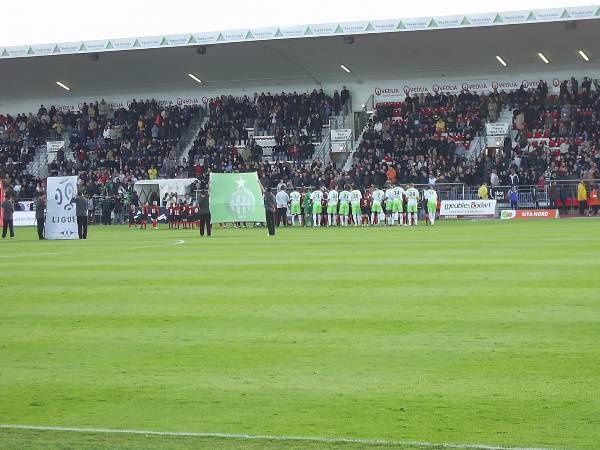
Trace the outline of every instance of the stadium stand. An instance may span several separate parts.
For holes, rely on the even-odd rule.
[[[600,154],[598,138],[600,102],[599,89],[591,90],[591,80],[584,78],[579,91],[576,79],[561,83],[561,94],[548,96],[548,87],[541,80],[535,89],[522,88],[508,92],[492,92],[486,96],[464,91],[457,96],[442,94],[414,95],[399,103],[384,103],[376,105],[376,113],[365,129],[360,147],[356,153],[353,169],[359,178],[367,176],[367,184],[375,177],[377,182],[385,181],[384,175],[425,185],[435,178],[439,182],[462,182],[473,185],[490,179],[492,171],[496,172],[500,183],[511,185],[510,175],[513,170],[518,173],[520,184],[543,185],[552,179],[597,179]],[[483,131],[484,122],[494,122],[503,109],[508,109],[513,114],[514,141],[506,140],[503,151],[494,155],[484,154],[475,160],[465,157],[472,137]]]
[[[35,115],[0,116],[0,161],[4,169],[2,175],[9,186],[27,185],[17,196],[31,196],[37,182],[35,175],[27,172],[27,164],[32,161],[37,147],[45,145],[47,139],[63,138],[68,141],[71,154],[61,150],[48,165],[49,174],[54,175],[78,174],[93,194],[105,193],[107,185],[110,194],[112,184],[131,185],[135,179],[154,178],[161,174],[165,176],[176,176],[180,169],[177,164],[175,151],[179,140],[193,117],[200,114],[200,108],[193,106],[162,106],[155,100],[137,101],[133,99],[127,108],[121,107],[114,109],[103,100],[89,104],[85,103],[76,111],[61,111],[52,106],[48,110],[43,104]]]
[[[5,183],[20,197],[32,197],[39,181],[26,170],[35,155],[35,150],[47,140],[67,135],[72,156],[61,151],[49,166],[50,174],[79,174],[91,193],[98,195],[127,191],[135,180],[163,176],[174,177],[185,174],[199,178],[201,186],[207,183],[209,172],[257,170],[265,186],[276,186],[283,182],[295,186],[311,186],[350,182],[361,187],[393,181],[419,183],[463,183],[477,185],[495,173],[500,184],[512,185],[516,173],[519,184],[543,187],[551,180],[596,179],[600,162],[599,129],[600,99],[598,85],[585,78],[580,83],[574,79],[562,82],[559,95],[548,95],[548,87],[542,81],[534,88],[478,94],[464,91],[457,95],[441,93],[408,95],[403,102],[377,104],[374,113],[365,126],[351,165],[344,171],[332,164],[312,160],[314,149],[331,117],[348,112],[349,94],[345,89],[330,96],[320,90],[307,93],[256,94],[252,97],[221,96],[208,102],[205,120],[180,166],[175,149],[182,133],[201,112],[197,106],[163,106],[154,100],[132,101],[127,108],[113,108],[103,101],[83,105],[76,111],[63,111],[41,105],[37,114],[0,115],[0,164]],[[485,123],[495,121],[503,111],[512,116],[513,130],[502,151],[472,157],[468,155],[471,141],[484,131]],[[256,140],[272,134],[275,143],[271,156],[266,158]]]

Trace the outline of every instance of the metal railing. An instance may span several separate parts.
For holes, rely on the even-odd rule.
[[[328,132],[324,134],[322,141],[317,148],[316,148],[311,161],[320,161],[326,164],[328,164],[331,158],[330,156],[331,144],[331,139],[329,129]]]

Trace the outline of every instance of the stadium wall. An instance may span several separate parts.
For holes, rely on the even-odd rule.
[[[360,110],[361,105],[373,94],[376,102],[404,100],[405,94],[447,92],[458,93],[464,88],[478,92],[488,92],[495,88],[506,91],[518,89],[523,81],[529,87],[535,87],[540,79],[545,80],[551,92],[558,92],[560,81],[574,76],[580,80],[585,76],[592,78],[600,78],[600,67],[590,65],[586,69],[538,72],[496,71],[492,73],[469,76],[438,77],[424,74],[424,77],[359,82],[341,78],[338,82],[319,85],[312,83],[289,83],[267,84],[243,88],[212,87],[208,84],[205,88],[177,91],[138,91],[116,95],[96,94],[91,92],[85,95],[77,95],[72,92],[52,98],[30,98],[17,101],[5,100],[0,105],[0,113],[16,114],[26,112],[36,112],[42,103],[46,106],[53,105],[63,110],[77,110],[82,103],[104,99],[115,107],[126,107],[132,99],[148,99],[153,98],[167,105],[204,105],[212,98],[222,95],[251,96],[256,92],[304,92],[322,88],[329,93],[346,85],[352,94],[354,110]]]

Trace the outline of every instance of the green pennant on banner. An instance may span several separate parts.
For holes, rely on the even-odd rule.
[[[256,172],[250,172],[246,173],[211,173],[209,184],[209,202],[211,217],[211,223],[238,222],[265,222],[266,220],[263,198],[258,176]]]

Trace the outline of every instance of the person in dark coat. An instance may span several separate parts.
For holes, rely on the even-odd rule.
[[[199,226],[200,236],[204,236],[206,230],[206,235],[210,238],[212,229],[211,222],[211,217],[209,205],[209,195],[207,190],[202,190],[198,199],[199,217]]]
[[[88,204],[87,199],[81,191],[77,197],[73,198],[70,203],[75,204],[76,208],[76,213],[79,239],[87,239],[87,230],[88,226],[87,215],[87,206]]]
[[[35,215],[37,228],[37,232],[39,240],[44,240],[45,219],[46,199],[45,194],[40,194],[35,201]]]
[[[265,208],[266,220],[268,231],[269,236],[275,236],[275,227],[276,201],[275,196],[271,190],[265,190],[264,195],[264,204]]]
[[[5,193],[5,198],[1,205],[3,212],[3,222],[2,239],[5,239],[7,234],[7,230],[10,230],[10,238],[14,239],[15,235],[14,234],[13,220],[14,210],[14,204],[9,194]]]

